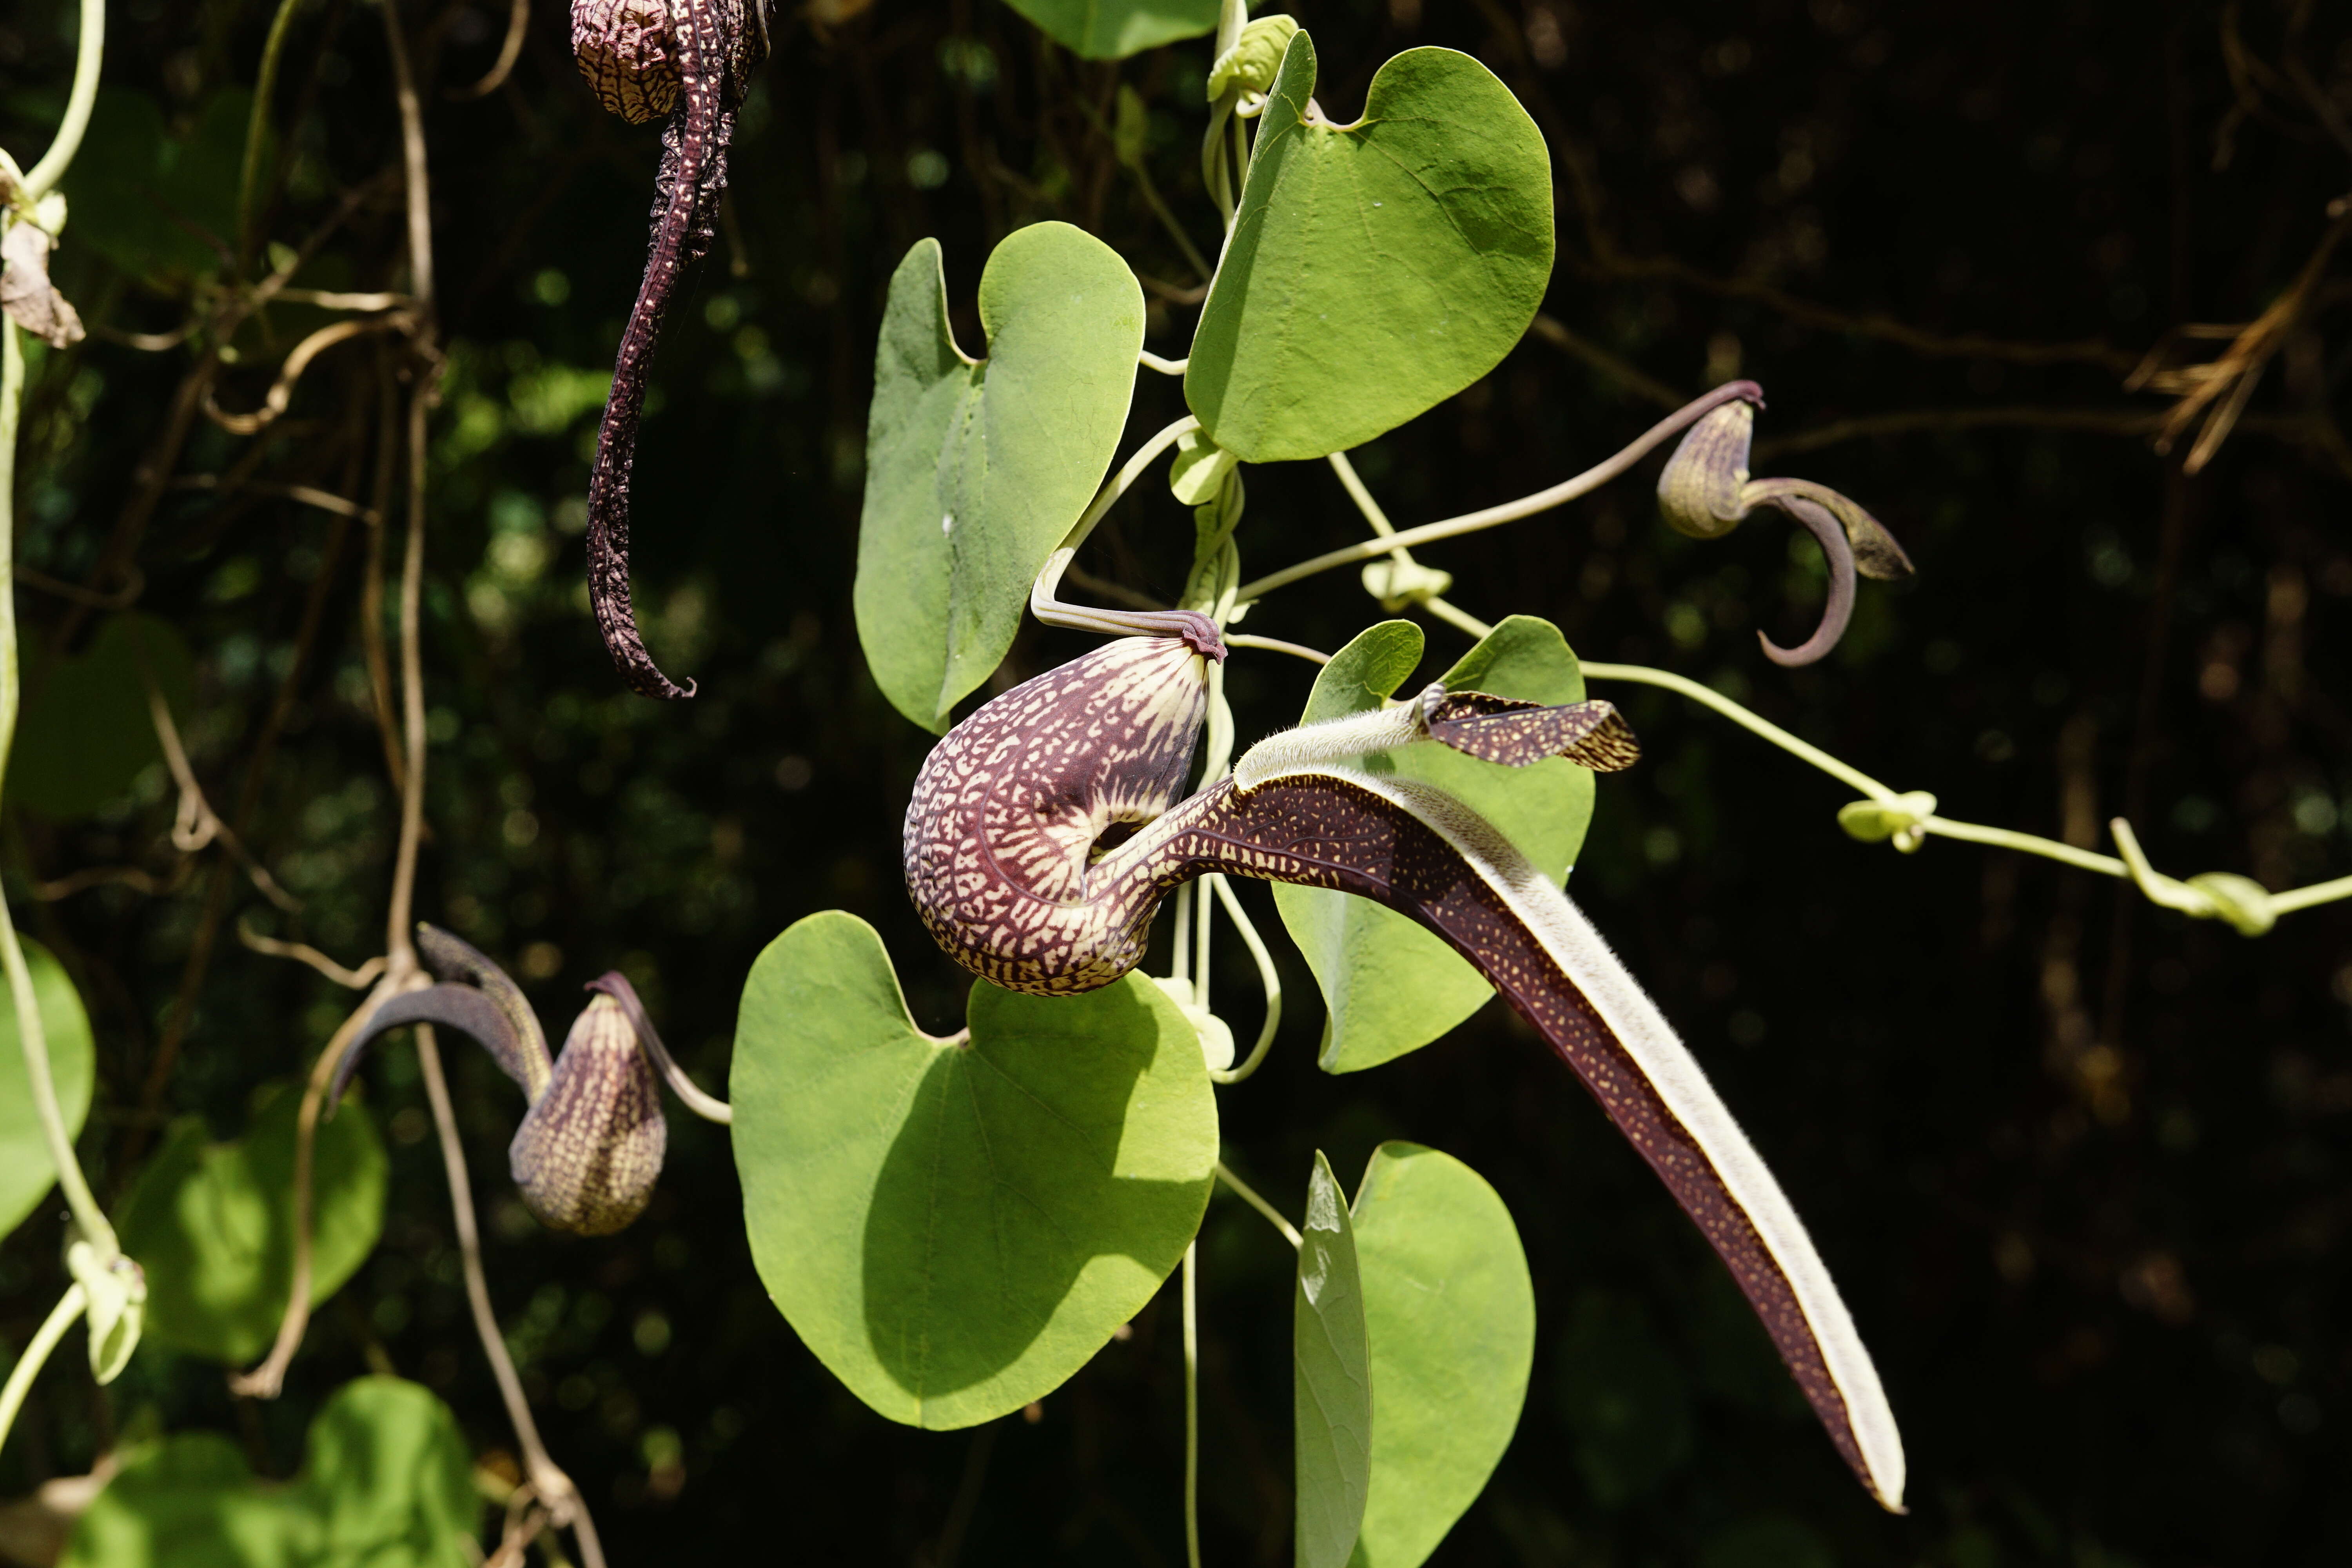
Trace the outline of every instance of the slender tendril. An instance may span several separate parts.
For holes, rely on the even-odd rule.
[[[1199,1431],[1198,1373],[1197,1240],[1187,1245],[1181,1266],[1181,1289],[1185,1420],[1184,1510],[1188,1568],[1202,1568],[1198,1514]]]
[[[1269,1051],[1281,1019],[1283,993],[1278,974],[1267,947],[1223,873],[1213,873],[1202,879],[1235,926],[1258,969],[1265,998],[1265,1014],[1258,1037],[1246,1058],[1234,1068],[1210,1071],[1212,1080],[1221,1084],[1242,1083],[1257,1070]]]
[[[79,1165],[55,1090],[45,1033],[30,974],[4,894],[0,894],[0,966],[5,964],[31,1094],[59,1184],[81,1235],[103,1268],[121,1256],[120,1244]],[[20,330],[13,321],[0,321],[0,781],[4,781],[19,711],[20,672],[14,594],[5,589],[14,576],[16,458],[25,375]],[[83,0],[75,73],[67,110],[50,148],[20,182],[25,195],[37,198],[57,184],[79,151],[93,104],[103,54],[104,12],[102,0]],[[29,1352],[25,1365],[38,1369]]]
[[[1214,1174],[1281,1232],[1295,1249],[1302,1245],[1301,1234],[1265,1199],[1234,1173],[1221,1160],[1214,1163]]]
[[[84,1285],[78,1281],[69,1286],[26,1348],[0,1391],[0,1446],[4,1446],[16,1415],[38,1373],[67,1331],[85,1311],[88,1300]]]
[[[305,0],[280,0],[264,45],[250,110],[241,166],[236,217],[240,264],[249,257],[256,238],[253,227],[263,147],[268,132],[269,117],[285,43],[293,17]]]
[[[81,0],[76,68],[67,108],[50,147],[20,182],[26,195],[36,200],[48,193],[61,179],[78,153],[89,121],[98,87],[105,34],[105,0]]]
[[[1486,529],[1548,510],[1586,495],[1622,475],[1649,453],[1724,402],[1746,395],[1746,384],[1733,382],[1663,419],[1611,458],[1554,486],[1518,500],[1381,536],[1322,554],[1242,585],[1236,595],[1242,603],[1256,599],[1273,590],[1336,567],[1360,563],[1391,552]]]

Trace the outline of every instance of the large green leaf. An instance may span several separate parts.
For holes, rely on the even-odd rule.
[[[1297,1497],[1296,1534],[1298,1568],[1342,1568],[1349,1563],[1365,1518],[1374,1437],[1373,1373],[1368,1345],[1366,1305],[1349,1211],[1326,1157],[1318,1150],[1309,1181],[1294,1299],[1294,1397]]]
[[[1534,1358],[1535,1307],[1527,1260],[1507,1208],[1487,1182],[1456,1159],[1421,1145],[1391,1141],[1374,1152],[1351,1210],[1378,1418],[1373,1429],[1369,1498],[1351,1568],[1411,1568],[1425,1560],[1481,1491],[1514,1436]]]
[[[1201,36],[1214,31],[1219,21],[1220,0],[1007,0],[1011,6],[1059,43],[1085,58],[1099,59],[1120,58],[1171,41]]]
[[[481,1510],[467,1445],[451,1411],[427,1389],[393,1377],[362,1377],[341,1388],[312,1422],[302,1471],[290,1485],[257,1481],[236,1444],[217,1432],[176,1433],[135,1452],[77,1521],[59,1563],[62,1568],[444,1568],[467,1560]]]
[[[1425,928],[1381,906],[1336,891],[1277,884],[1276,906],[1323,992],[1328,1013],[1319,1064],[1334,1074],[1361,1070],[1411,1051],[1443,1036],[1475,1011],[1493,992],[1478,973]],[[1590,824],[1592,774],[1562,758],[1518,770],[1485,763],[1433,742],[1366,758],[1363,765],[1444,787],[1478,810],[1538,867],[1564,881]],[[1500,623],[1441,678],[1446,686],[1548,704],[1583,700],[1581,672],[1557,627],[1538,618],[1514,616]],[[1391,621],[1374,626],[1341,649],[1319,675],[1301,721],[1316,722],[1369,710],[1389,699],[1412,674],[1422,655],[1422,633],[1412,622]]]
[[[990,357],[972,362],[957,348],[949,320],[940,248],[935,239],[919,241],[894,273],[877,349],[855,597],[860,640],[877,685],[899,710],[926,728],[943,732],[951,705],[983,683],[1009,649],[1035,574],[1085,510],[1109,467],[1130,405],[1143,330],[1142,290],[1125,263],[1103,243],[1067,225],[1047,221],[1014,232],[992,253],[979,286],[979,310]]]
[[[0,980],[0,1237],[9,1233],[36,1207],[54,1185],[57,1172],[29,1089],[22,1043],[14,1007]],[[21,941],[45,1036],[53,1086],[69,1136],[78,1136],[87,1115],[92,1094],[94,1056],[92,1033],[79,995],[62,967],[47,951],[30,940]]]
[[[121,796],[142,769],[163,757],[148,700],[145,676],[152,675],[175,716],[183,720],[194,703],[194,662],[185,641],[167,621],[138,612],[109,617],[80,653],[34,669],[5,782],[5,798],[53,817],[68,818],[98,810]]]
[[[1318,70],[1311,39],[1302,31],[1290,41],[1260,124],[1239,210],[1190,353],[1186,399],[1219,445],[1253,462],[1316,458],[1363,443],[1413,417],[1487,374],[1523,335],[1544,295],[1553,259],[1552,177],[1542,135],[1504,84],[1469,56],[1428,47],[1392,57],[1373,78],[1360,121],[1333,126],[1310,107]]]
[[[145,1337],[154,1343],[235,1364],[263,1354],[274,1340],[291,1288],[296,1134],[301,1091],[299,1084],[267,1087],[244,1139],[215,1145],[199,1117],[180,1118],[133,1184],[116,1220],[124,1247],[148,1271]],[[320,1121],[315,1143],[312,1302],[331,1296],[365,1260],[381,1233],[387,1179],[385,1152],[365,1109],[351,1097],[332,1121]]]
[[[1160,990],[1139,975],[1076,998],[1026,997],[976,982],[968,999],[969,1040],[934,1039],[914,1026],[878,935],[856,917],[831,910],[796,922],[761,954],[745,986],[731,1071],[732,1135],[753,1259],[772,1299],[810,1349],[860,1398],[892,1420],[939,1429],[971,1426],[1018,1408],[1064,1383],[1155,1293],[1194,1236],[1209,1194],[1218,1143],[1215,1101],[1193,1028]]]

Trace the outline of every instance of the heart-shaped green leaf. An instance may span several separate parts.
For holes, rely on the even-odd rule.
[[[1175,40],[1201,36],[1217,28],[1221,0],[1007,0],[1013,8],[1058,42],[1084,58],[1097,59],[1120,58]]]
[[[193,702],[194,664],[184,639],[169,623],[152,616],[131,612],[109,617],[80,653],[34,669],[27,682],[26,700],[4,782],[7,799],[55,818],[69,818],[96,811],[121,796],[143,768],[163,757],[147,695],[146,677],[151,673],[176,717],[184,720]]]
[[[56,1167],[30,1092],[22,1042],[12,1002],[0,993],[0,1236],[5,1236],[36,1207],[55,1184]],[[87,1115],[92,1094],[94,1054],[90,1026],[76,990],[62,967],[47,950],[32,941],[20,938],[46,1038],[50,1076],[69,1137],[78,1136]]]
[[[310,1425],[303,1470],[290,1486],[257,1481],[238,1445],[221,1433],[177,1433],[135,1451],[76,1521],[59,1568],[440,1568],[467,1560],[482,1506],[472,1481],[470,1454],[453,1414],[421,1385],[391,1377],[362,1377],[340,1388]]]
[[[1526,1258],[1509,1212],[1495,1190],[1473,1170],[1440,1151],[1393,1141],[1375,1151],[1352,1207],[1376,1409],[1368,1502],[1351,1568],[1412,1568],[1425,1560],[1481,1491],[1512,1438],[1522,1409],[1534,1353],[1535,1306]]]
[[[1310,1174],[1294,1299],[1294,1383],[1297,1562],[1300,1568],[1345,1568],[1364,1521],[1373,1441],[1373,1377],[1368,1347],[1366,1309],[1349,1208],[1326,1157],[1318,1151]]]
[[[115,1221],[124,1247],[147,1271],[146,1339],[173,1349],[230,1363],[247,1363],[266,1352],[275,1338],[291,1286],[293,1261],[294,1172],[300,1085],[265,1086],[245,1138],[230,1143],[213,1144],[200,1118],[180,1118],[134,1182]],[[315,1141],[311,1301],[330,1297],[365,1260],[381,1233],[387,1181],[386,1156],[371,1120],[354,1096],[331,1121],[320,1121]]]
[[[1429,409],[1488,373],[1524,334],[1544,295],[1554,258],[1551,175],[1543,136],[1507,88],[1471,57],[1429,47],[1392,57],[1373,78],[1360,121],[1333,126],[1312,103],[1317,56],[1306,32],[1291,39],[1261,121],[1239,209],[1191,350],[1184,386],[1189,405],[1218,443],[1250,462],[1317,458],[1361,444]]]
[[[968,1004],[968,1040],[932,1038],[914,1026],[879,936],[856,917],[831,910],[796,922],[761,954],[745,986],[731,1071],[732,1135],[753,1259],[772,1299],[810,1349],[860,1398],[891,1420],[938,1429],[971,1426],[1024,1406],[1074,1374],[1158,1289],[1195,1234],[1209,1194],[1218,1144],[1215,1102],[1193,1029],[1160,990],[1139,974],[1080,997],[1033,998],[975,982]]]
[[[1493,994],[1486,982],[1437,937],[1404,916],[1371,902],[1331,890],[1277,884],[1276,906],[1322,990],[1328,1014],[1319,1065],[1331,1073],[1362,1070],[1431,1043],[1469,1016]],[[1590,823],[1593,787],[1591,773],[1558,757],[1518,770],[1485,763],[1433,742],[1365,758],[1363,766],[1423,781],[1454,795],[1481,813],[1538,866],[1564,881]],[[1442,677],[1446,687],[1555,705],[1583,700],[1581,672],[1557,627],[1533,616],[1511,616],[1499,624]],[[1372,626],[1340,650],[1318,676],[1302,722],[1316,722],[1373,710],[1402,686],[1420,661],[1423,638],[1412,622],[1392,621]]]
[[[1009,648],[1035,575],[1090,502],[1109,467],[1129,408],[1143,332],[1142,290],[1125,263],[1102,242],[1066,224],[1047,221],[1014,232],[991,254],[977,296],[990,357],[976,363],[961,353],[950,327],[940,248],[934,239],[919,240],[894,273],[877,350],[854,604],[861,641],[875,679],[896,708],[928,730],[944,731],[952,704],[984,682]]]

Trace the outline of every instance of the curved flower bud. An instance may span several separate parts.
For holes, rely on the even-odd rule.
[[[654,1070],[625,1011],[612,997],[594,995],[573,1026],[543,1094],[532,1103],[509,1146],[510,1173],[529,1209],[550,1227],[583,1235],[611,1235],[630,1224],[649,1202],[666,1152],[667,1131]]]
[[[1812,637],[1796,649],[1783,649],[1759,633],[1766,656],[1784,667],[1809,664],[1826,655],[1841,637],[1853,611],[1855,574],[1881,580],[1909,577],[1915,569],[1899,544],[1866,510],[1835,491],[1800,479],[1751,479],[1748,467],[1756,410],[1762,395],[1752,384],[1736,384],[1742,395],[1716,407],[1692,426],[1662,471],[1658,484],[1660,514],[1668,526],[1690,537],[1710,540],[1725,536],[1759,505],[1780,510],[1814,536],[1829,566],[1830,588],[1821,624]]]
[[[348,1047],[332,1081],[327,1113],[331,1117],[353,1072],[372,1042],[394,1027],[424,1022],[454,1028],[480,1043],[525,1092],[530,1106],[509,1149],[510,1172],[530,1211],[551,1227],[584,1235],[608,1235],[629,1224],[646,1205],[660,1172],[667,1140],[656,1077],[657,1068],[697,1113],[719,1122],[730,1120],[729,1107],[696,1087],[669,1058],[629,982],[614,973],[588,987],[597,993],[575,1022],[561,1055],[551,1062],[541,1026],[516,984],[489,959],[450,932],[419,922],[417,950],[443,983],[391,997],[375,1010]]]

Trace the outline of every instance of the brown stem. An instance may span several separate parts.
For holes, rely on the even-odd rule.
[[[494,1374],[522,1454],[526,1475],[558,1525],[572,1528],[588,1568],[604,1568],[603,1553],[585,1504],[572,1480],[551,1459],[539,1432],[490,1302],[480,1251],[479,1235],[465,1157],[432,1026],[421,1024],[415,1028],[415,1047],[442,1152],[468,1300],[478,1337]]]
[[[335,1031],[314,1062],[298,1114],[294,1174],[293,1264],[289,1299],[273,1347],[265,1361],[248,1372],[229,1377],[230,1392],[241,1397],[274,1399],[280,1395],[285,1372],[300,1345],[310,1315],[313,1248],[315,1135],[323,1097],[349,1038],[396,989],[391,981],[381,981]]]

